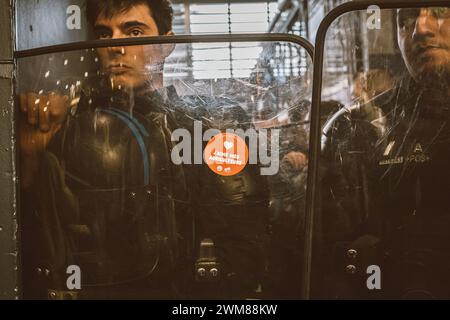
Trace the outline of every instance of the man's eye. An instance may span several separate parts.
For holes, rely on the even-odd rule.
[[[106,39],[111,38],[111,33],[110,33],[106,31],[98,31],[100,32],[96,32],[96,35],[97,39]]]
[[[134,29],[136,30],[131,30],[129,34],[132,36],[137,37],[143,35],[143,32],[140,30]]]

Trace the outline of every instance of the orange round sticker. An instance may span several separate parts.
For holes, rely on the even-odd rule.
[[[248,162],[248,148],[244,140],[235,134],[229,133],[220,133],[212,138],[208,143],[204,151],[204,159],[211,170],[217,174],[224,176],[232,176],[242,171]]]

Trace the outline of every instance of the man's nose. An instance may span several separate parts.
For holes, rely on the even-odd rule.
[[[112,47],[108,47],[108,52],[112,55],[124,55],[126,54],[126,50],[125,47],[121,46],[114,46]]]
[[[126,51],[125,47],[119,46],[115,46],[113,47],[108,47],[108,50],[110,54],[115,55],[125,55]],[[127,36],[122,33],[123,32],[118,31],[114,31],[112,35],[111,39],[117,39],[124,38]]]
[[[435,28],[437,24],[436,18],[432,15],[429,9],[423,8],[422,8],[418,17],[417,17],[414,31],[413,35],[414,37],[433,36],[435,33]]]

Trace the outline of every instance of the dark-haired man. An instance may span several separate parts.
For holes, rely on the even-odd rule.
[[[173,35],[172,28],[173,11],[170,1],[166,0],[149,1],[141,0],[130,0],[120,1],[114,0],[102,1],[88,0],[86,4],[86,13],[88,21],[98,39],[114,39],[132,37],[145,37],[163,35]],[[23,120],[20,124],[20,139],[22,170],[21,187],[30,187],[38,167],[37,161],[38,154],[44,150],[53,135],[58,132],[65,119],[70,107],[69,97],[63,97],[54,93],[47,95],[39,95],[34,92],[20,94],[20,108],[23,114]],[[103,73],[108,76],[115,89],[123,89],[136,91],[162,88],[163,84],[162,72],[145,72],[147,66],[161,65],[165,57],[163,52],[157,52],[154,46],[130,46],[126,47],[117,47],[101,48],[97,50],[102,66]]]
[[[394,89],[379,97],[375,101],[384,113],[383,130],[358,115],[351,120],[341,119],[336,122],[333,134],[326,150],[331,170],[322,177],[322,226],[329,238],[324,253],[334,261],[326,260],[332,265],[335,288],[326,287],[335,297],[364,298],[381,293],[383,298],[450,298],[450,279],[448,272],[450,265],[450,203],[449,199],[450,177],[448,167],[450,153],[450,8],[399,9],[397,13],[398,42],[408,73]],[[381,290],[369,290],[366,284],[367,276],[364,271],[371,265],[381,266]]]
[[[178,298],[180,280],[188,270],[183,252],[188,245],[188,236],[182,231],[189,228],[189,209],[183,205],[188,197],[182,168],[171,164],[171,132],[176,126],[170,110],[172,90],[163,87],[163,63],[174,47],[170,45],[143,45],[100,48],[96,50],[101,67],[93,83],[86,83],[75,112],[68,116],[70,105],[69,99],[54,93],[46,96],[30,93],[21,95],[22,120],[20,125],[22,170],[22,194],[24,198],[22,231],[25,297],[58,299],[139,298]],[[166,35],[172,35],[172,7],[168,0],[152,1],[123,0],[97,1],[88,0],[86,8],[88,18],[98,39],[112,39]],[[78,267],[78,274],[73,286],[68,284],[66,272],[70,266]]]
[[[180,298],[180,286],[193,277],[194,257],[202,250],[192,249],[192,208],[189,195],[197,196],[196,213],[199,237],[214,240],[216,255],[208,256],[211,262],[218,260],[221,269],[212,272],[211,281],[201,281],[190,297],[244,298],[259,286],[264,268],[261,235],[264,231],[266,202],[253,200],[264,187],[254,168],[244,170],[241,174],[228,179],[215,176],[205,167],[195,166],[185,170],[171,162],[171,133],[174,128],[192,126],[192,122],[182,124],[183,118],[172,111],[179,107],[188,113],[190,108],[202,109],[199,119],[210,110],[218,120],[231,101],[198,97],[180,99],[171,87],[163,87],[163,64],[173,45],[152,45],[108,47],[95,49],[101,67],[81,95],[76,112],[67,118],[67,99],[55,95],[47,106],[47,98],[42,97],[39,111],[31,123],[23,122],[23,135],[33,137],[21,144],[23,150],[38,147],[39,155],[22,158],[35,164],[29,178],[22,183],[37,205],[36,215],[27,215],[31,210],[24,210],[24,266],[28,271],[24,282],[27,296],[42,297],[47,289],[50,298],[56,299],[68,297],[89,298]],[[98,39],[116,39],[128,37],[171,35],[172,10],[168,1],[141,1],[125,0],[93,1],[89,0],[86,7],[88,19]],[[80,291],[66,288],[66,268],[71,265],[79,266],[82,278]],[[50,123],[45,110],[59,110],[58,122]],[[24,96],[23,111],[36,112],[26,104],[33,99]],[[245,114],[243,109],[236,105],[233,109]],[[189,193],[185,186],[189,179]],[[45,134],[45,139],[35,139]],[[45,120],[45,127],[38,125]]]
[[[115,39],[129,37],[145,37],[163,35],[169,36],[173,35],[172,28],[172,20],[173,12],[170,2],[166,0],[158,1],[88,1],[87,9],[88,20],[93,27],[96,38],[101,39]],[[103,69],[109,77],[113,86],[138,90],[145,86],[145,90],[153,90],[163,88],[162,72],[157,72],[145,73],[146,67],[162,65],[167,54],[156,49],[163,50],[164,46],[131,46],[129,47],[119,47],[101,48],[97,50]]]

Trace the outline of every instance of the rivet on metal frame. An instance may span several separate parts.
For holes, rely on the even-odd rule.
[[[346,272],[350,274],[354,274],[356,271],[356,266],[352,265],[347,265],[346,268]]]
[[[347,252],[347,256],[352,259],[355,259],[356,258],[358,254],[357,250],[353,249],[349,249]]]

